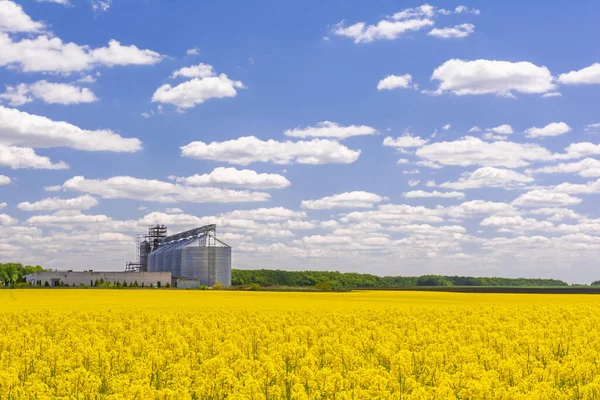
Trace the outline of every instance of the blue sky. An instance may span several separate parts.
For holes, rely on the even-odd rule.
[[[119,270],[133,255],[132,237],[152,223],[165,223],[173,231],[215,221],[222,239],[234,247],[234,268],[331,269],[391,275],[448,274],[556,277],[577,283],[599,279],[594,269],[600,245],[600,218],[596,206],[600,189],[600,122],[595,101],[600,81],[599,55],[592,41],[600,32],[594,18],[600,10],[595,2],[547,2],[542,9],[537,2],[356,2],[236,2],[56,0],[22,1],[0,0],[0,232],[0,259],[36,263],[55,268]]]

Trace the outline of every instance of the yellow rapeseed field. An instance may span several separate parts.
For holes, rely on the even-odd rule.
[[[466,294],[403,292],[290,293],[153,290],[0,290],[0,399],[347,399],[600,399],[600,297],[581,295]]]

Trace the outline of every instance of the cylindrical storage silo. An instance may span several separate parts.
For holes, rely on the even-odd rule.
[[[192,239],[184,239],[177,243],[177,244],[172,250],[172,266],[171,272],[173,277],[178,277],[182,276],[181,269],[181,261],[182,247],[194,240]]]
[[[156,272],[155,265],[155,252],[153,252],[148,255],[148,267],[147,271],[150,272]]]
[[[204,247],[199,247],[200,240],[196,238],[191,241],[181,249],[181,276],[185,278],[196,279],[200,280],[200,285],[209,285],[208,266],[205,249]]]
[[[163,254],[164,246],[160,246],[154,253],[155,255],[154,264],[155,268],[155,272],[162,272],[162,268]]]
[[[146,241],[145,240],[140,243],[139,250],[139,254],[140,272],[147,272],[148,270],[148,255],[150,251],[150,244]]]
[[[215,283],[218,282],[225,286],[231,286],[231,247],[206,247],[210,254],[209,257],[210,264],[214,262]],[[209,267],[212,268],[212,265]]]
[[[177,242],[173,242],[168,244],[164,246],[163,254],[162,267],[162,271],[167,272],[172,272],[172,252],[173,248],[177,245]]]

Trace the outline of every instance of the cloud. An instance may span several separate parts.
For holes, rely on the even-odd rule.
[[[513,92],[529,94],[541,94],[551,91],[555,88],[552,75],[547,67],[541,67],[528,62],[511,62],[479,59],[472,61],[466,61],[452,58],[434,70],[430,80],[439,80],[439,85],[434,94],[441,94],[450,92],[456,95],[471,95],[494,94],[501,96],[513,97]]]
[[[582,69],[578,71],[573,71],[559,75],[558,80],[560,83],[569,85],[592,84],[600,84],[600,63],[595,63],[590,66]]]
[[[582,218],[582,216],[571,210],[566,208],[551,207],[549,208],[540,208],[531,210],[527,213],[535,215],[543,215],[547,217],[546,219],[550,221],[562,221],[568,219],[574,220],[578,220]]]
[[[454,38],[464,38],[470,36],[475,30],[475,25],[468,23],[462,24],[453,26],[455,27],[436,28],[432,29],[427,35],[432,36],[439,38],[445,39]]]
[[[445,221],[440,216],[440,211],[421,206],[417,206],[389,204],[379,206],[377,210],[367,211],[358,211],[352,212],[341,218],[342,222],[361,221],[369,221],[373,223],[398,224],[409,224],[417,221],[421,222],[436,223]]]
[[[10,0],[2,0],[0,3],[0,32],[21,33],[38,33],[43,31],[45,27],[43,23],[32,20],[23,10],[21,6]]]
[[[17,86],[7,86],[7,92],[0,94],[0,98],[8,100],[10,105],[15,106],[19,106],[33,101],[33,97],[40,99],[49,104],[61,104],[65,105],[94,102],[98,100],[92,91],[88,89],[65,83],[52,83],[42,80],[32,84],[28,84],[22,83]]]
[[[196,78],[182,83],[174,87],[168,84],[163,85],[156,90],[152,97],[152,102],[157,102],[175,105],[180,109],[190,108],[202,103],[210,99],[215,98],[236,97],[238,88],[245,88],[241,81],[236,81],[230,80],[224,73],[217,76],[213,76],[202,78]]]
[[[37,155],[32,148],[23,147],[7,146],[0,144],[0,166],[6,166],[12,169],[30,168],[37,169],[66,169],[70,167],[67,164],[61,161],[57,163],[54,163],[47,157]]]
[[[305,128],[300,128],[288,129],[283,133],[287,136],[300,138],[315,137],[328,137],[338,139],[343,139],[354,136],[367,135],[373,135],[377,133],[376,129],[369,126],[362,125],[360,126],[356,125],[342,126],[337,123],[328,121],[318,122],[316,127],[309,126]]]
[[[178,77],[193,78],[201,78],[212,77],[216,76],[216,74],[213,66],[209,65],[210,64],[198,63],[200,64],[189,67],[185,67],[175,71],[173,73],[170,77],[174,79]]]
[[[62,185],[63,189],[77,191],[99,196],[108,199],[131,199],[147,201],[164,202],[220,203],[246,202],[267,201],[270,197],[269,193],[219,189],[210,187],[192,187],[155,180],[142,179],[126,176],[117,176],[106,179],[87,179],[82,176],[77,176],[68,180]]]
[[[396,13],[392,16],[380,21],[374,25],[368,25],[364,22],[359,22],[349,26],[345,26],[345,21],[342,21],[334,26],[333,33],[338,36],[353,38],[355,43],[367,43],[376,40],[392,40],[397,38],[405,33],[412,31],[417,31],[435,24],[432,19],[435,15],[435,8],[426,4],[419,7],[406,9]]]
[[[339,208],[372,208],[377,203],[387,200],[387,198],[372,193],[361,191],[355,191],[351,192],[347,192],[330,196],[315,200],[306,200],[301,202],[301,206],[306,209],[317,210]]]
[[[35,0],[38,2],[45,2],[54,3],[62,5],[67,6],[71,5],[70,1],[68,0]]]
[[[558,136],[569,132],[573,129],[570,126],[563,122],[554,122],[549,124],[542,128],[533,127],[526,130],[525,132],[526,136],[530,138],[543,137],[547,137]]]
[[[19,203],[17,206],[18,209],[24,211],[46,211],[69,210],[87,210],[97,205],[98,201],[90,195],[83,195],[78,197],[69,199],[61,199],[57,197],[51,198],[46,198],[34,203],[26,202]]]
[[[492,167],[483,167],[471,172],[465,172],[457,182],[446,182],[436,185],[442,188],[461,190],[487,187],[510,188],[520,186],[534,181],[533,178],[509,169],[504,169]]]
[[[512,126],[508,124],[505,124],[490,128],[486,130],[497,134],[507,135],[515,133],[514,132]]]
[[[511,203],[514,205],[524,207],[546,207],[567,206],[581,203],[581,199],[569,195],[565,193],[562,193],[550,190],[540,189],[535,189],[520,196]]]
[[[10,177],[4,175],[0,175],[0,185],[6,185],[11,183],[12,181]]]
[[[535,174],[543,174],[566,173],[575,173],[583,177],[600,177],[600,161],[592,158],[587,158],[578,162],[570,163],[561,163],[556,165],[544,167],[529,171],[528,172]]]
[[[200,52],[198,48],[191,48],[186,51],[187,56],[188,55],[199,55],[199,51]]]
[[[181,148],[183,157],[227,162],[231,164],[246,165],[255,162],[272,162],[278,164],[289,164],[293,163],[308,164],[351,163],[357,160],[361,154],[361,150],[352,150],[335,141],[323,139],[314,139],[310,141],[287,142],[281,142],[271,139],[264,141],[252,136],[221,142],[213,142],[208,144],[199,141],[193,142]]]
[[[451,128],[451,124],[447,124],[443,126],[442,129],[445,130],[449,130]]]
[[[70,147],[78,150],[89,151],[134,152],[141,150],[141,143],[139,139],[133,138],[124,138],[109,130],[96,130],[92,131],[83,129],[63,121],[54,121],[48,118],[31,114],[17,110],[0,106],[0,145],[23,145],[38,148],[61,147]]]
[[[236,210],[226,213],[220,215],[220,217],[227,219],[239,219],[255,221],[287,221],[291,219],[306,218],[306,213],[302,211],[296,211],[281,207],[274,207],[272,208],[263,208],[247,210]]]
[[[426,144],[429,141],[417,136],[413,136],[409,134],[404,135],[399,137],[395,139],[391,137],[386,137],[383,142],[383,146],[393,147],[401,149],[407,148],[420,147]]]
[[[0,226],[7,226],[14,225],[18,223],[18,220],[6,214],[0,214]]]
[[[521,216],[492,216],[485,219],[481,222],[481,226],[486,226],[500,228],[503,230],[517,231],[546,230],[553,228],[554,224],[547,221],[541,221],[531,218],[524,218]]]
[[[113,0],[91,0],[92,4],[92,9],[95,13],[99,14],[108,11],[111,5],[112,1]]]
[[[544,148],[535,144],[523,144],[505,141],[499,141],[490,143],[485,142],[478,138],[467,136],[456,141],[450,142],[438,142],[424,146],[416,151],[416,155],[422,158],[444,165],[469,166],[473,165],[502,167],[511,168],[517,168],[526,166],[535,161],[548,161],[553,160],[554,156],[551,152]]]
[[[565,154],[557,156],[557,159],[572,159],[585,157],[593,155],[600,155],[600,144],[596,145],[588,142],[584,142],[580,143],[573,143],[568,146],[565,150]]]
[[[465,193],[453,191],[451,192],[440,192],[436,191],[428,192],[420,190],[412,191],[404,193],[404,198],[449,198],[462,199],[465,197]]]
[[[590,124],[586,125],[585,130],[587,132],[597,132],[600,128],[600,123],[592,123],[594,124]]]
[[[404,89],[414,88],[417,86],[412,84],[412,76],[409,74],[405,74],[400,76],[394,75],[387,75],[384,79],[380,80],[377,86],[377,90],[381,91],[382,90],[389,90],[401,88]]]
[[[88,46],[81,46],[74,43],[64,43],[60,38],[43,35],[31,39],[25,38],[17,42],[13,41],[7,34],[0,33],[0,66],[8,66],[26,72],[47,72],[68,74],[74,72],[87,70],[100,66],[152,65],[161,61],[163,56],[151,50],[140,50],[135,45],[123,46],[116,40],[110,40],[108,46],[93,49]]]
[[[562,97],[562,94],[558,92],[550,92],[542,95],[543,98]]]
[[[180,214],[184,212],[182,209],[178,208],[169,208],[165,209],[165,212],[171,214]]]
[[[518,214],[518,212],[512,205],[500,202],[496,202],[480,200],[474,200],[472,201],[468,201],[456,206],[449,207],[445,209],[438,210],[438,214],[444,215],[444,214],[457,219],[470,218],[475,216],[488,215],[502,215],[509,216]]]
[[[255,171],[246,169],[240,170],[233,168],[228,168],[220,167],[215,169],[209,174],[198,175],[198,174],[188,177],[171,177],[175,182],[193,186],[228,186],[241,187],[253,189],[280,189],[292,185],[284,176],[276,174],[258,173]]]
[[[563,183],[558,185],[553,188],[554,191],[563,193],[572,194],[591,194],[600,193],[600,178],[599,180],[587,182],[586,184],[581,184]],[[595,175],[600,177],[600,175]]]
[[[96,82],[97,78],[95,76],[89,75],[87,75],[83,77],[78,79],[77,80],[78,83],[92,83]]]

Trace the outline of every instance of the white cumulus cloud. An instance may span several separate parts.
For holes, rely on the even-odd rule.
[[[47,211],[70,210],[87,210],[97,205],[98,201],[93,197],[89,195],[83,195],[78,197],[69,199],[61,199],[57,197],[51,198],[46,198],[33,203],[27,202],[18,203],[17,208],[24,211]]]
[[[367,135],[372,135],[377,133],[377,129],[364,125],[355,125],[343,126],[331,121],[318,122],[316,127],[309,126],[304,128],[296,128],[287,130],[283,133],[287,136],[300,138],[315,137],[326,137],[338,139],[343,139],[354,136]]]
[[[178,183],[194,186],[231,186],[248,188],[253,189],[278,189],[290,186],[291,184],[284,176],[276,174],[260,173],[247,169],[239,170],[235,168],[228,168],[220,167],[215,169],[211,173],[201,175],[197,174],[189,177],[171,177]]]
[[[351,163],[357,160],[361,154],[361,150],[352,150],[336,141],[321,139],[314,139],[310,141],[301,141],[295,142],[289,141],[281,142],[271,139],[264,141],[252,136],[221,142],[213,142],[208,144],[200,141],[193,142],[181,148],[183,157],[227,162],[231,164],[246,165],[255,162],[272,162],[278,164],[289,164],[293,163],[308,164]]]
[[[69,168],[67,164],[61,161],[56,163],[52,162],[50,158],[36,154],[32,148],[11,146],[7,146],[0,144],[0,166],[5,166],[14,169],[28,168],[37,169],[65,169]]]
[[[301,202],[302,208],[314,210],[341,208],[371,208],[376,204],[388,199],[376,194],[363,191],[352,191],[325,197],[315,200],[306,200]]]
[[[465,197],[465,193],[453,191],[451,192],[442,192],[436,191],[428,192],[420,190],[412,191],[404,193],[404,198],[449,198],[462,199]]]
[[[64,121],[54,121],[45,117],[31,114],[17,110],[0,106],[0,144],[9,146],[16,145],[28,146],[36,148],[61,147],[70,147],[78,150],[91,151],[135,152],[141,149],[141,143],[139,139],[133,138],[124,138],[109,130],[85,130]]]
[[[333,27],[333,33],[338,36],[353,38],[355,43],[367,43],[376,40],[393,40],[408,32],[421,30],[434,24],[432,19],[435,15],[435,8],[427,4],[425,4],[419,7],[411,8],[400,11],[389,17],[380,21],[373,25],[368,25],[364,22],[360,22],[347,26],[344,20]]]
[[[568,194],[546,189],[537,189],[528,192],[520,196],[511,203],[514,205],[524,207],[551,207],[575,205],[581,203],[582,200],[576,197],[571,196]]]
[[[565,84],[575,85],[584,84],[600,84],[600,63],[595,63],[590,66],[577,71],[573,71],[559,75],[558,79],[560,83]]]
[[[439,142],[423,146],[416,151],[416,155],[427,160],[431,161],[444,165],[469,166],[473,165],[502,167],[511,168],[517,168],[526,166],[535,161],[548,161],[553,160],[554,156],[550,151],[536,144],[523,144],[506,141],[485,142],[478,138],[468,136],[452,142]]]
[[[513,96],[513,92],[529,94],[541,94],[551,91],[555,88],[552,75],[548,68],[528,62],[512,62],[480,59],[472,61],[467,61],[456,59],[450,59],[434,70],[430,80],[439,80],[439,86],[434,93],[439,94],[450,92],[456,95],[471,95],[494,94],[502,96]]]
[[[45,103],[54,104],[61,104],[65,105],[94,102],[98,100],[92,91],[87,88],[82,88],[71,84],[63,83],[53,83],[43,80],[30,84],[22,83],[16,86],[6,86],[6,93],[0,94],[0,98],[8,100],[10,105],[15,106],[19,106],[31,102],[35,98],[42,99]]]
[[[399,75],[387,75],[384,79],[380,80],[377,86],[377,90],[381,91],[382,90],[388,90],[401,88],[403,89],[412,88],[416,86],[412,84],[412,76],[409,74]]]
[[[129,176],[117,176],[106,179],[88,179],[82,176],[76,176],[66,181],[61,187],[66,190],[72,190],[99,196],[108,199],[131,199],[147,201],[164,202],[222,203],[244,202],[267,201],[270,197],[269,193],[220,189],[211,187],[193,187],[155,180],[134,178]]]
[[[71,42],[66,44],[59,38],[46,35],[41,35],[31,39],[26,37],[16,42],[6,34],[0,32],[0,66],[9,66],[17,68],[25,72],[45,72],[66,74],[79,71],[83,71],[100,66],[152,65],[161,61],[163,56],[151,50],[141,50],[134,45],[124,46],[115,40],[110,40],[108,46],[93,49],[88,46],[82,46]]]
[[[563,122],[553,122],[541,128],[535,127],[530,128],[525,131],[526,136],[530,138],[558,136],[569,132],[573,129],[569,125]]]
[[[444,188],[460,190],[469,189],[473,189],[485,187],[494,187],[509,188],[526,184],[535,181],[532,177],[522,174],[512,170],[492,167],[482,167],[472,172],[467,172],[463,173],[459,180],[455,182],[445,182],[436,186]]]
[[[10,0],[0,0],[0,32],[23,33],[37,33],[43,31],[45,27],[43,23],[32,20],[29,15],[26,14],[21,6]]]
[[[587,158],[580,161],[571,163],[560,163],[556,165],[548,166],[528,171],[534,174],[547,174],[564,173],[562,174],[574,173],[584,177],[600,177],[600,160],[589,158]]]
[[[437,28],[432,29],[427,35],[432,36],[439,38],[445,39],[454,38],[464,38],[469,36],[475,32],[475,25],[468,23],[464,23],[459,25],[455,25],[454,27]]]
[[[173,87],[169,84],[163,85],[156,90],[152,97],[152,102],[156,102],[174,105],[182,109],[190,108],[202,103],[210,99],[217,98],[235,97],[238,94],[236,89],[245,88],[241,81],[234,81],[230,79],[223,73],[218,76],[210,76],[202,78],[194,78]]]
[[[392,147],[401,149],[408,148],[420,147],[426,144],[429,141],[417,136],[413,136],[409,134],[404,135],[397,138],[387,137],[382,141],[384,146]]]

